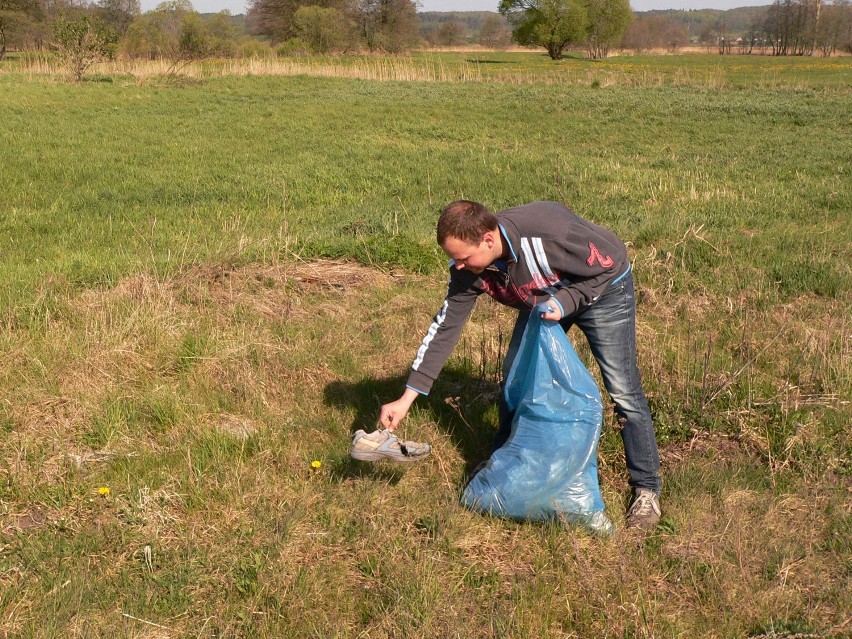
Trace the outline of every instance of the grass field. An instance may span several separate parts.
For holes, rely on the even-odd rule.
[[[425,59],[338,61],[335,68],[362,66],[360,77],[313,77],[304,66],[247,75],[219,66],[178,78],[105,67],[82,85],[68,84],[50,65],[13,58],[0,73],[0,637],[709,637],[847,636],[852,631],[849,430],[852,397],[851,58],[825,60],[652,56],[554,63],[525,54],[442,54]],[[628,490],[619,439],[608,414],[600,449],[601,485],[610,515],[620,531],[602,540],[578,530],[491,520],[463,510],[457,500],[470,469],[486,456],[496,420],[497,371],[512,317],[484,299],[435,390],[410,415],[403,434],[434,444],[432,459],[409,468],[354,463],[346,457],[351,431],[374,426],[379,405],[398,395],[414,352],[443,295],[443,259],[432,238],[439,208],[459,196],[477,199],[496,209],[535,199],[561,200],[628,240],[638,287],[640,364],[656,422],[663,460],[665,518],[657,531],[641,537],[622,530]],[[581,335],[577,350],[590,361]]]

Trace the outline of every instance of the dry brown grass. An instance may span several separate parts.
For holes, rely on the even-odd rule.
[[[99,63],[93,66],[91,72],[109,75],[130,77],[139,82],[185,80],[199,80],[219,77],[242,76],[290,76],[301,75],[383,81],[452,82],[482,81],[482,75],[476,64],[464,63],[449,67],[437,60],[416,61],[409,57],[391,56],[382,56],[349,60],[342,58],[338,61],[324,59],[263,57],[257,58],[242,58],[219,61],[212,65],[209,61],[194,61],[178,64],[168,60],[152,60],[120,59]],[[62,76],[65,72],[60,60],[34,59],[22,63],[21,70],[29,74]]]
[[[637,73],[633,70],[592,68],[529,70],[522,73],[490,70],[484,74],[480,65],[465,60],[449,65],[439,59],[392,56],[377,56],[356,59],[290,58],[263,57],[213,61],[193,61],[176,65],[168,60],[116,60],[98,63],[92,67],[91,73],[128,78],[137,83],[170,83],[193,82],[213,78],[237,76],[309,76],[384,81],[451,83],[490,82],[513,84],[575,85],[661,87],[669,84],[707,88],[725,88],[730,84],[725,74],[717,70],[695,72],[680,68],[673,73],[645,70]],[[20,63],[21,72],[32,75],[64,76],[65,71],[59,61],[51,59],[32,59]]]
[[[822,474],[801,467],[825,437],[815,417],[833,398],[787,400],[782,368],[762,370],[779,410],[814,410],[777,455],[760,427],[758,395],[736,417],[739,431],[702,431],[664,446],[667,528],[644,538],[623,533],[608,541],[552,526],[531,526],[484,518],[462,510],[456,502],[484,408],[493,401],[495,363],[506,345],[492,327],[511,328],[511,314],[494,304],[480,304],[451,365],[455,374],[410,416],[405,433],[433,443],[433,459],[410,468],[353,465],[346,457],[349,432],[399,388],[412,354],[441,296],[441,278],[424,278],[337,261],[293,261],[265,266],[192,268],[167,281],[138,275],[110,289],[73,294],[43,333],[7,321],[3,338],[19,367],[3,376],[4,409],[14,425],[0,446],[0,478],[15,489],[0,495],[0,631],[12,634],[84,636],[96,626],[126,636],[263,635],[267,636],[656,637],[735,637],[769,627],[771,620],[809,620],[810,627],[839,637],[845,625],[842,522],[849,520],[848,494],[837,482],[841,460]],[[645,368],[676,393],[700,380],[680,380],[678,364],[657,351],[688,348],[685,326],[712,326],[722,305],[710,296],[671,300],[664,290],[645,288],[639,341]],[[849,354],[831,345],[842,319],[814,322],[813,311],[791,303],[758,322],[728,308],[727,322],[752,325],[730,361],[747,361],[783,325],[771,351],[778,362],[800,353],[838,367]],[[618,524],[626,491],[622,461],[609,453],[600,460],[605,500]],[[732,368],[713,380],[722,388],[738,369]],[[72,571],[50,576],[60,558]],[[106,483],[112,492],[101,498],[96,488]],[[80,600],[94,602],[71,616]],[[153,419],[159,406],[169,419]]]

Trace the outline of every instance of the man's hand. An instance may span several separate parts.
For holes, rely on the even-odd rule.
[[[550,321],[559,321],[562,317],[562,313],[559,307],[559,305],[551,301],[547,301],[545,302],[541,302],[536,305],[535,311],[539,313],[542,319]]]
[[[392,430],[396,429],[399,424],[407,415],[411,406],[419,393],[409,388],[407,388],[401,397],[395,401],[386,404],[381,407],[379,421],[382,426]]]

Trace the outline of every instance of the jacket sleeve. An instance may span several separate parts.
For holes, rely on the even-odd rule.
[[[552,296],[560,305],[563,317],[569,316],[594,303],[604,291],[608,283],[612,279],[612,275],[606,275],[575,282],[557,290]]]
[[[407,381],[407,387],[425,395],[429,393],[433,383],[445,364],[456,344],[478,296],[482,293],[482,288],[477,285],[479,278],[474,274],[464,271],[451,270],[447,294],[442,307],[435,316],[418,350]]]

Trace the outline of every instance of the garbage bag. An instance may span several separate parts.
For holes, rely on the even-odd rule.
[[[511,433],[506,443],[494,452],[485,466],[472,478],[462,494],[462,505],[483,513],[520,520],[538,521],[557,520],[585,525],[597,533],[610,534],[614,529],[606,515],[599,487],[597,469],[597,446],[601,431],[603,413],[600,393],[594,380],[579,358],[563,330],[557,322],[542,320],[536,311],[530,315],[518,352],[506,380],[504,391],[509,409],[514,411]]]

